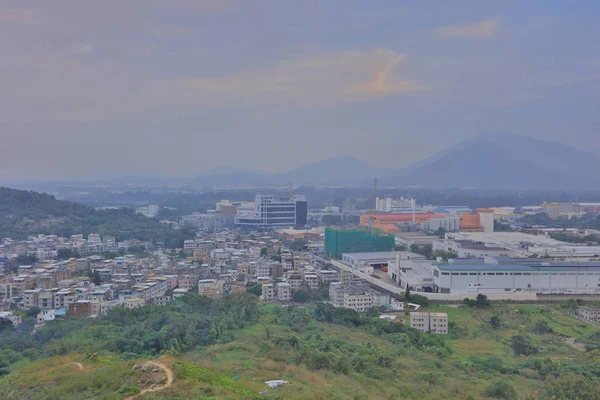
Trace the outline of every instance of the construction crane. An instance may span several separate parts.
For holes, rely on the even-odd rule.
[[[290,194],[290,199],[293,200],[294,196],[292,187],[291,182],[292,181],[288,181]]]
[[[374,178],[373,200],[372,208],[371,217],[369,221],[369,233],[372,233],[373,229],[375,215],[376,203],[377,178]]]

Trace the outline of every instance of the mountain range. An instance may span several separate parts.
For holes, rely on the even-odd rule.
[[[289,171],[272,175],[228,168],[219,169],[212,173],[195,177],[194,183],[208,186],[221,185],[286,185],[289,181],[296,185],[329,185],[370,186],[375,176],[385,186],[419,186],[435,188],[462,187],[473,187],[487,189],[577,189],[594,188],[600,181],[597,170],[600,165],[600,159],[594,155],[564,144],[506,133],[489,133],[474,137],[439,152],[423,160],[404,168],[375,168],[353,157],[344,156],[311,163]]]

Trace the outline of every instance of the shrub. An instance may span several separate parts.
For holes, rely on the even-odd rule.
[[[489,384],[486,388],[484,394],[487,397],[510,400],[517,399],[517,393],[515,389],[508,383],[504,381],[494,382]]]

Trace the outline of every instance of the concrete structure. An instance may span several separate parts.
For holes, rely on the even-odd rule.
[[[256,195],[255,202],[255,209],[253,215],[236,215],[234,221],[237,226],[260,227],[279,227],[302,226],[306,226],[308,212],[307,203],[304,196],[295,195],[293,198],[277,198],[271,195]]]
[[[364,312],[373,306],[373,295],[371,291],[367,291],[363,292],[352,292],[344,294],[344,300],[343,307],[346,308],[352,309],[359,312]]]
[[[494,232],[494,211],[491,209],[486,209],[480,208],[476,210],[479,215],[479,220],[480,224],[483,229],[483,232],[487,233]]]
[[[418,330],[427,333],[444,334],[448,334],[448,317],[446,313],[415,312],[410,312],[410,327]]]
[[[417,201],[413,198],[406,198],[402,197],[398,199],[386,198],[382,198],[376,197],[376,203],[375,210],[378,212],[386,213],[404,211],[411,210],[416,206],[415,202]]]
[[[579,317],[587,321],[589,321],[595,323],[600,323],[600,308],[596,307],[585,306],[583,307],[579,307],[578,312]]]
[[[504,256],[515,257],[519,256],[519,252],[502,247],[497,247],[492,244],[486,245],[485,243],[468,240],[456,240],[447,239],[443,240],[437,240],[433,242],[433,251],[440,251],[453,252],[457,254],[459,258],[478,258]]]
[[[147,205],[149,206],[141,207],[137,208],[136,212],[141,214],[148,218],[156,218],[158,214],[159,210],[159,205]]]
[[[276,286],[277,294],[277,298],[278,300],[283,302],[287,302],[291,301],[291,286],[289,283],[285,282],[278,282]]]
[[[2,311],[4,312],[0,312],[0,319],[6,319],[10,321],[13,325],[15,327],[16,327],[20,324],[22,320],[20,316],[16,315],[12,312],[6,312]]]
[[[195,227],[201,231],[209,231],[214,229],[215,223],[215,214],[208,214],[194,213],[192,214],[181,217],[180,222],[180,226],[187,224],[189,224]]]
[[[91,301],[87,300],[78,300],[78,301],[70,304],[68,308],[68,316],[71,318],[84,318],[88,317],[92,315],[92,305]]]
[[[343,253],[385,252],[393,250],[395,243],[394,237],[390,235],[384,235],[376,233],[368,233],[367,231],[359,229],[344,229],[326,228],[324,244],[325,248],[325,253],[332,258],[340,258]]]
[[[450,215],[439,218],[432,218],[428,221],[419,224],[420,229],[424,231],[435,231],[441,228],[448,232],[459,231],[460,229],[460,218],[454,215]]]

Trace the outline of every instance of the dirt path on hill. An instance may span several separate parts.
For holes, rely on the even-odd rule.
[[[84,368],[82,363],[78,362],[73,362],[69,364],[74,365],[76,365],[77,366],[79,370],[84,371]]]
[[[167,377],[167,381],[164,385],[152,388],[152,387],[143,390],[139,393],[135,395],[126,398],[125,400],[132,400],[140,396],[150,392],[154,392],[162,390],[172,386],[173,380],[173,371],[169,367],[162,363],[157,361],[148,361],[147,364],[157,367],[163,370]]]

